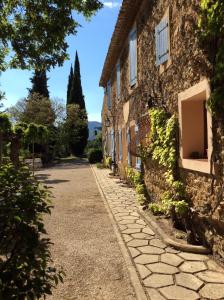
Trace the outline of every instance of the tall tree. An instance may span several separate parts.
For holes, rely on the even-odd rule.
[[[79,105],[80,109],[85,109],[85,104],[84,97],[82,89],[81,78],[80,69],[80,65],[77,50],[76,53],[74,69],[74,73],[73,76],[71,89],[69,99],[68,104],[75,104]]]
[[[32,88],[28,90],[30,94],[37,93],[46,98],[49,98],[49,93],[47,83],[48,78],[47,78],[46,74],[46,70],[40,70],[42,71],[36,70],[35,71],[33,77],[30,79],[32,84]]]
[[[87,18],[91,17],[98,9],[102,7],[102,3],[97,0],[65,0],[61,1],[55,0],[36,1],[24,0],[2,0],[0,3],[0,45],[0,70],[4,70],[7,67],[5,57],[9,54],[9,50],[12,49],[11,54],[10,66],[13,67],[39,69],[43,68],[48,69],[52,66],[61,65],[68,58],[66,36],[76,34],[78,23],[74,18],[76,12],[81,13]]]
[[[64,138],[65,142],[64,143],[68,145],[68,150],[69,148],[70,153],[75,155],[80,156],[82,155],[87,144],[88,134],[88,122],[87,118],[86,111],[82,109],[80,109],[79,105],[75,104],[71,104],[67,106],[67,117],[63,127],[64,127]]]
[[[68,78],[67,93],[67,105],[69,105],[71,89],[72,88],[73,74],[73,68],[71,64],[70,73]]]

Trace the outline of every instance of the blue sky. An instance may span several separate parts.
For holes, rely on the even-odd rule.
[[[102,88],[99,88],[99,80],[110,41],[117,18],[120,6],[121,0],[117,1],[104,1],[104,8],[99,11],[90,21],[86,21],[82,16],[78,16],[77,20],[83,26],[79,28],[76,36],[71,36],[67,38],[69,46],[70,61],[66,61],[62,67],[53,69],[48,74],[49,79],[48,84],[51,98],[61,98],[65,101],[66,98],[67,84],[71,63],[74,63],[75,51],[78,51],[80,63],[83,89],[85,97],[87,109],[90,121],[100,121],[103,96],[103,92]],[[27,96],[27,89],[31,86],[29,78],[32,76],[32,72],[19,70],[8,70],[0,76],[1,90],[5,92],[7,100],[4,103],[5,107],[9,107],[15,104],[20,99]]]

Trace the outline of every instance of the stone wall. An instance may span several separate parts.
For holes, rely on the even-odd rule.
[[[137,120],[148,111],[147,104],[151,105],[164,106],[169,112],[178,114],[178,94],[209,76],[211,67],[198,42],[196,33],[198,16],[198,7],[195,0],[167,0],[149,1],[142,1],[142,5],[137,14],[135,24],[137,29],[138,69],[138,82],[132,90],[129,85],[129,57],[128,36],[124,44],[123,50],[120,54],[121,74],[121,96],[119,101],[116,101],[116,76],[115,71],[111,74],[114,104],[114,111],[117,117],[116,128],[121,128],[122,126],[127,129],[133,120]],[[186,185],[188,195],[194,211],[193,216],[193,221],[203,242],[211,245],[214,251],[224,257],[224,206],[222,201],[223,195],[223,163],[222,156],[218,155],[215,166],[216,171],[219,172],[219,176],[210,175],[184,169],[180,169],[180,177]],[[169,8],[170,24],[170,47],[171,55],[170,60],[161,67],[157,67],[155,61],[155,27],[160,21],[167,11]],[[167,188],[165,181],[164,174],[165,170],[159,168],[158,164],[148,159],[145,165],[145,180],[148,190],[154,201],[160,201],[160,196]],[[217,125],[217,122],[213,122],[213,138],[216,142],[222,139],[224,144],[224,136]],[[123,105],[129,100],[129,119],[126,124],[123,117]],[[123,177],[124,174],[124,168],[127,164],[127,154],[123,155],[123,162],[119,165]],[[224,146],[218,142],[215,148],[219,153],[224,150]],[[154,99],[159,99],[156,104],[151,102],[152,95]],[[126,141],[123,145],[123,152],[126,145]],[[113,65],[112,70],[115,70]]]

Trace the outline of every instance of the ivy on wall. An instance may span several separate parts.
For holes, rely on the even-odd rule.
[[[212,91],[211,96],[208,102],[208,107],[212,114],[223,118],[224,110],[224,0],[200,0],[200,16],[198,24],[200,41],[203,48],[207,50],[208,57],[213,67],[213,73],[211,77],[211,85]]]
[[[151,143],[142,151],[144,159],[149,153],[153,160],[155,160],[162,166],[166,168],[165,177],[167,183],[169,187],[169,191],[166,191],[161,197],[161,203],[151,203],[149,206],[153,213],[157,214],[160,213],[164,213],[173,217],[184,215],[188,210],[188,203],[186,202],[185,189],[184,184],[178,180],[177,170],[178,162],[178,157],[177,150],[176,146],[178,142],[177,139],[177,131],[178,129],[176,115],[169,116],[163,109],[159,108],[152,108],[149,112],[151,126],[151,130],[150,135]]]

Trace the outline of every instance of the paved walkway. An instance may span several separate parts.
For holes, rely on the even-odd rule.
[[[123,185],[119,180],[108,178],[109,171],[105,169],[101,170],[93,167],[97,180],[104,194],[111,211],[118,225],[125,244],[141,279],[142,284],[150,300],[164,300],[168,299],[173,300],[220,299],[224,299],[224,270],[214,261],[209,256],[205,255],[194,254],[177,251],[171,247],[167,247],[162,241],[145,222],[139,214],[135,201],[136,195],[133,189]]]
[[[46,228],[54,245],[52,247],[52,253],[53,259],[56,265],[63,266],[66,276],[64,280],[64,284],[60,284],[53,292],[52,296],[47,297],[48,300],[87,300],[135,300],[136,296],[129,275],[128,268],[121,252],[119,244],[112,225],[89,164],[84,161],[77,161],[72,164],[59,165],[53,168],[45,169],[37,172],[37,177],[51,188],[54,196],[52,215],[45,218],[45,222]]]

